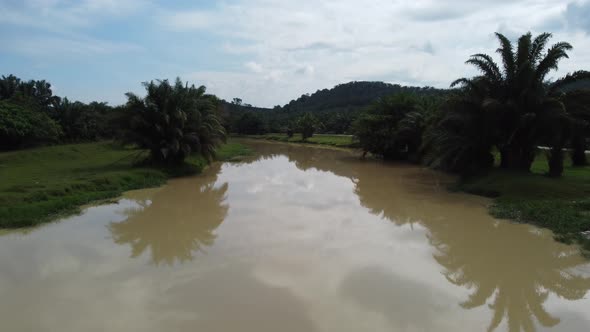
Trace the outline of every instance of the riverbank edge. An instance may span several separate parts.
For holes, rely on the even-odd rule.
[[[295,134],[291,137],[289,137],[285,134],[277,133],[268,133],[270,134],[254,135],[232,135],[233,138],[243,138],[270,141],[293,144],[317,145],[344,148],[358,148],[358,144],[354,140],[352,135],[341,135],[317,134],[303,141],[301,134]]]
[[[108,203],[121,196],[126,191],[158,187],[166,184],[169,179],[197,175],[203,172],[210,164],[206,159],[199,155],[194,155],[186,159],[185,164],[172,168],[162,168],[150,166],[142,166],[130,165],[126,169],[120,170],[113,174],[109,173],[104,177],[100,177],[88,180],[87,183],[73,185],[65,190],[61,188],[46,188],[45,197],[40,197],[39,201],[26,201],[8,206],[0,206],[0,229],[15,229],[31,227],[55,221],[65,217],[80,213],[83,206]],[[230,140],[218,148],[214,162],[235,161],[252,154],[252,150],[241,144]],[[104,142],[98,142],[94,144],[104,144]]]
[[[590,259],[590,198],[588,194],[590,187],[590,170],[587,166],[584,171],[588,173],[583,179],[572,175],[565,179],[558,179],[550,178],[541,174],[516,174],[512,172],[496,169],[489,174],[481,177],[469,179],[460,179],[448,189],[485,197],[492,199],[492,203],[488,208],[489,214],[496,218],[518,223],[530,224],[534,226],[551,230],[556,241],[568,244],[575,244],[579,246],[583,255]]]
[[[563,179],[553,179],[540,174],[545,172],[546,162],[541,151],[538,160],[533,167],[537,173],[523,174],[516,174],[499,170],[495,170],[488,174],[476,178],[466,179],[457,179],[456,183],[450,186],[448,190],[486,197],[492,199],[492,203],[488,208],[488,213],[496,218],[518,223],[524,223],[551,230],[557,241],[568,244],[578,244],[585,255],[590,258],[590,199],[583,199],[590,191],[590,167],[578,168],[573,172],[566,172]],[[337,140],[341,143],[337,148],[348,149],[355,149],[354,143],[351,136],[336,135],[327,135],[315,136],[306,141],[295,135],[290,138],[285,134],[267,134],[263,135],[242,135],[236,137],[293,144],[300,144],[330,147],[336,146],[333,141]],[[348,138],[351,144],[343,144],[343,138]],[[561,190],[567,186],[567,191]],[[587,186],[580,184],[585,182]],[[322,143],[326,141],[332,143]]]

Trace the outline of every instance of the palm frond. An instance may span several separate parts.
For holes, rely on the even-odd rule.
[[[500,42],[501,47],[496,50],[501,56],[504,66],[504,74],[507,79],[511,81],[514,75],[515,69],[515,61],[512,43],[511,43],[509,39],[502,34],[496,32],[496,35]]]
[[[533,42],[531,51],[530,55],[530,59],[531,63],[535,64],[541,59],[542,55],[542,53],[548,41],[551,39],[552,35],[551,33],[542,33],[535,38]]]
[[[465,63],[473,65],[478,69],[490,80],[495,83],[501,81],[502,77],[500,70],[497,64],[493,60],[491,56],[484,54],[474,54]]]
[[[559,61],[565,58],[569,58],[567,52],[573,48],[569,43],[561,42],[554,45],[550,48],[545,56],[539,63],[536,69],[535,76],[536,81],[543,81],[548,73],[552,70],[557,70],[558,68]]]
[[[525,34],[519,38],[518,43],[518,47],[516,55],[516,64],[517,68],[519,68],[526,64],[530,62],[530,56],[532,45],[532,40],[531,42],[532,36],[530,32]]]

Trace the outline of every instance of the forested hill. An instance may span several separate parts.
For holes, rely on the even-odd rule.
[[[590,90],[590,80],[586,79],[587,80],[582,80],[566,85],[563,90],[567,91],[582,90]]]
[[[331,89],[327,89],[319,90],[310,95],[303,95],[297,99],[290,102],[281,108],[285,110],[290,111],[313,112],[331,110],[342,110],[363,107],[384,96],[400,92],[412,93],[422,95],[428,95],[439,94],[446,91],[429,87],[411,87],[403,86],[381,82],[352,82],[338,85]]]
[[[312,94],[306,94],[282,106],[276,106],[272,109],[259,108],[233,101],[225,104],[224,110],[230,131],[248,133],[266,131],[276,132],[282,131],[296,118],[307,112],[311,113],[320,120],[324,128],[323,132],[338,133],[344,133],[348,131],[350,124],[361,110],[381,97],[401,92],[422,95],[439,95],[444,93],[448,90],[425,87],[411,87],[381,82],[351,82],[338,85],[330,89],[319,90]],[[240,128],[238,123],[240,119],[246,120],[248,129]],[[254,125],[259,120],[264,123]]]

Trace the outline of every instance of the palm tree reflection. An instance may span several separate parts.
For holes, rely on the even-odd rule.
[[[490,301],[489,308],[494,312],[487,331],[494,331],[506,318],[508,331],[535,331],[535,320],[544,327],[550,327],[558,324],[561,320],[547,312],[543,305],[552,293],[565,300],[581,300],[590,288],[590,277],[582,275],[574,269],[587,263],[577,248],[555,242],[548,233],[526,225],[518,225],[503,221],[494,220],[487,212],[481,198],[458,194],[447,193],[443,186],[439,190],[439,183],[435,176],[423,170],[402,167],[393,171],[391,176],[377,178],[369,172],[360,170],[356,173],[356,191],[361,203],[373,213],[380,215],[399,225],[412,222],[419,223],[428,229],[429,241],[436,251],[434,255],[435,261],[444,268],[443,274],[450,283],[473,290],[468,299],[460,304],[465,309],[477,308]],[[448,180],[442,178],[443,183]]]
[[[560,323],[560,319],[547,311],[543,306],[551,294],[569,301],[582,299],[590,288],[590,276],[576,272],[576,268],[588,263],[580,254],[578,249],[555,242],[548,233],[526,225],[517,225],[504,221],[496,220],[488,215],[485,198],[447,192],[447,188],[454,180],[446,175],[409,165],[376,163],[371,161],[351,160],[337,152],[314,149],[300,150],[289,153],[289,157],[302,171],[312,167],[349,178],[355,182],[355,191],[361,204],[372,213],[399,225],[417,223],[428,229],[428,240],[435,249],[434,258],[443,268],[443,274],[450,283],[473,290],[468,299],[459,305],[467,310],[483,306],[488,302],[493,314],[488,329],[493,332],[505,319],[508,331],[535,331],[535,320],[543,327],[552,327]]]
[[[224,220],[228,211],[228,205],[224,203],[228,187],[227,183],[220,186],[216,185],[217,175],[220,168],[220,164],[215,164],[203,175],[198,177],[175,180],[174,185],[166,186],[154,194],[151,204],[146,204],[146,200],[139,200],[137,203],[145,207],[131,212],[129,218],[122,222],[112,223],[108,226],[115,242],[119,244],[130,244],[132,252],[132,257],[138,257],[149,248],[152,262],[157,265],[163,263],[172,266],[176,261],[180,263],[192,260],[194,252],[203,251],[205,247],[212,245],[216,237],[214,231]]]
[[[506,317],[509,331],[535,331],[534,319],[544,327],[553,327],[561,321],[546,311],[543,305],[551,294],[567,300],[581,300],[590,288],[590,279],[575,272],[575,268],[585,263],[578,250],[555,242],[549,237],[543,236],[524,225],[512,225],[504,222],[472,223],[481,224],[471,228],[469,221],[461,223],[464,232],[455,231],[448,225],[430,225],[430,241],[437,250],[434,259],[445,268],[443,274],[453,284],[471,289],[472,293],[467,300],[461,303],[462,308],[470,309],[482,306],[490,299],[489,308],[494,312],[488,331],[494,331]]]

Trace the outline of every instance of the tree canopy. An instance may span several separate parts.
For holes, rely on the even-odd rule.
[[[217,110],[218,98],[207,94],[204,86],[197,87],[183,83],[178,77],[173,85],[167,80],[160,80],[143,83],[147,94],[144,99],[132,93],[128,93],[126,128],[123,133],[122,138],[124,142],[136,144],[138,147],[148,149],[154,162],[163,163],[180,163],[193,152],[199,153],[209,160],[214,156],[216,147],[225,141],[225,131],[221,123]]]

